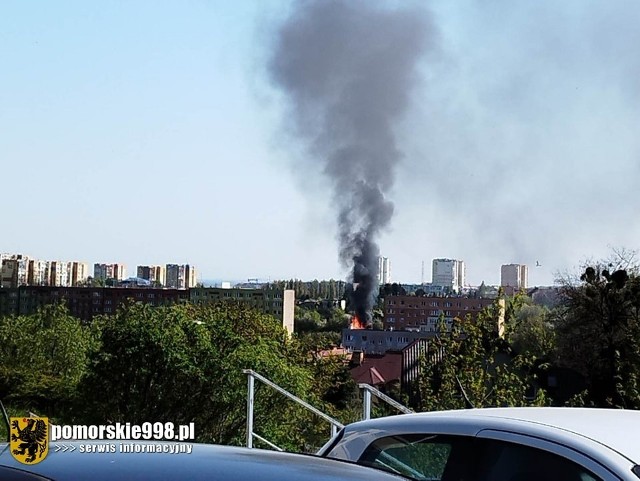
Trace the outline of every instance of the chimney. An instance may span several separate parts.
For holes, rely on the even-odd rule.
[[[354,350],[352,354],[351,360],[350,362],[351,366],[359,366],[363,363],[364,359],[364,351]]]

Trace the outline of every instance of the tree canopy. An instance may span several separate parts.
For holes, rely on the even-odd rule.
[[[582,375],[586,381],[587,390],[574,402],[604,407],[640,408],[640,309],[640,280],[635,267],[617,268],[611,263],[596,263],[585,268],[579,282],[565,282],[562,291],[562,305],[555,311],[553,321],[558,342],[557,361],[559,365],[572,369]]]

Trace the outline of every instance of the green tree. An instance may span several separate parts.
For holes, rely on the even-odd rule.
[[[295,307],[294,322],[294,331],[300,333],[318,331],[324,329],[326,325],[326,321],[319,312],[313,309],[308,309],[297,306]]]
[[[552,325],[549,320],[550,312],[546,307],[533,304],[530,299],[522,296],[523,301],[513,313],[513,322],[509,327],[508,338],[515,352],[532,356],[536,358],[549,361],[554,357],[556,344],[556,336]]]
[[[336,308],[332,308],[329,313],[329,316],[327,320],[326,330],[341,333],[343,329],[349,327],[351,320],[351,316],[343,311],[342,309]]]
[[[635,268],[625,263],[625,269],[613,262],[604,262],[587,267],[577,283],[565,281],[562,290],[562,303],[554,312],[553,319],[558,341],[557,358],[560,366],[570,368],[581,374],[586,379],[587,391],[581,395],[581,402],[600,407],[611,407],[640,408],[640,287],[640,279]]]
[[[470,317],[455,322],[451,333],[446,332],[446,327],[442,324],[442,333],[429,343],[429,349],[423,359],[418,396],[420,410],[458,409],[468,407],[539,405],[547,402],[546,396],[542,390],[538,390],[534,398],[532,388],[535,384],[534,361],[531,357],[514,353],[505,338],[500,335],[499,321],[502,316],[503,305],[500,300],[480,313],[474,322]]]
[[[81,384],[82,416],[86,422],[116,421],[138,423],[149,421],[184,423],[195,422],[198,440],[226,444],[243,444],[245,436],[247,381],[241,369],[253,369],[303,398],[309,390],[311,377],[306,369],[292,362],[294,356],[284,331],[275,319],[238,304],[225,303],[210,306],[178,305],[154,308],[148,305],[128,304],[121,307],[115,315],[99,319],[101,348],[92,358],[90,371]],[[256,424],[263,427],[262,434],[285,447],[298,450],[305,442],[296,435],[284,437],[286,426],[296,433],[291,424],[297,417],[280,408],[283,401],[280,394],[259,388],[255,406]]]
[[[61,415],[68,410],[69,404],[76,393],[76,387],[86,370],[88,357],[97,347],[96,337],[89,327],[82,325],[81,321],[71,315],[64,304],[44,306],[35,315],[0,318],[0,398],[10,405],[45,413],[49,416],[54,417]]]

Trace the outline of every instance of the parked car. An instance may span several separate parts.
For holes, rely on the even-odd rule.
[[[638,480],[640,474],[640,411],[604,409],[566,408],[491,408],[409,414],[375,419],[354,423],[345,427],[318,452],[319,456],[351,461],[396,473],[421,481],[561,481]]]
[[[119,451],[119,443],[115,443],[116,449],[115,453],[81,452],[80,446],[100,446],[103,442],[73,442],[64,444],[68,450],[55,452],[60,443],[51,443],[47,457],[37,464],[27,465],[18,462],[10,455],[8,444],[0,444],[0,481],[42,481],[46,480],[85,481],[143,480],[164,481],[194,480],[249,481],[400,481],[406,479],[354,464],[329,460],[312,456],[244,448],[198,444],[193,444],[193,450],[190,454],[146,453],[123,453]]]

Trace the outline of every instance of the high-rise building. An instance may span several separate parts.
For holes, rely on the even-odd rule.
[[[184,265],[171,264],[167,264],[165,273],[166,277],[166,287],[172,288],[185,289],[191,288],[196,286],[196,271],[194,267],[188,264]]]
[[[150,281],[151,283],[163,286],[166,284],[165,267],[163,266],[155,266],[137,266],[137,277],[143,279]]]
[[[501,287],[508,287],[518,289],[526,289],[528,286],[528,269],[526,265],[522,264],[509,264],[501,266]]]
[[[56,286],[65,287],[69,286],[69,263],[57,261],[48,262],[47,278],[49,286]]]
[[[378,263],[377,280],[379,285],[382,285],[391,283],[391,269],[390,262],[389,258],[378,256]]]
[[[435,286],[442,287],[445,291],[460,292],[465,284],[465,266],[464,261],[460,260],[441,258],[437,259],[433,259],[432,266],[432,285]]]
[[[88,265],[82,262],[72,261],[67,264],[68,278],[68,285],[74,287],[84,284],[89,276]]]
[[[0,278],[0,286],[6,288],[17,287],[27,285],[28,281],[29,261],[29,257],[19,254],[11,255],[3,254],[1,259]]]
[[[48,268],[48,262],[46,261],[32,259],[29,261],[28,274],[28,285],[33,286],[45,286],[49,284],[47,276]]]
[[[123,280],[126,276],[126,267],[122,264],[103,264],[95,263],[94,266],[94,279],[106,280],[107,279]]]

